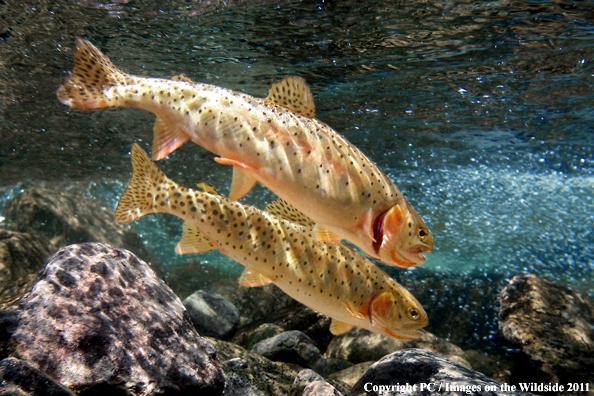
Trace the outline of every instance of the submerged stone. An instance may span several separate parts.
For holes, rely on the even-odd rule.
[[[213,345],[197,334],[180,300],[155,274],[149,266],[131,253],[102,243],[85,243],[64,248],[53,255],[30,291],[18,303],[21,314],[11,340],[14,354],[76,392],[92,393],[96,392],[141,395],[152,393],[192,392],[203,395],[219,395],[223,389],[225,379]]]
[[[0,362],[0,395],[39,396],[75,396],[72,392],[42,372],[23,361],[15,358],[6,358]]]
[[[183,303],[187,310],[193,323],[199,334],[214,337],[220,339],[226,339],[234,332],[238,325],[240,316],[239,312],[233,304],[217,293],[203,290],[199,290],[194,293],[184,300]]]
[[[512,381],[534,381],[566,384],[571,383],[590,383],[589,388],[594,390],[594,304],[578,293],[550,282],[533,274],[524,274],[513,277],[500,293],[499,327],[505,339],[515,347],[519,348],[531,364],[525,365],[519,374],[512,373]]]

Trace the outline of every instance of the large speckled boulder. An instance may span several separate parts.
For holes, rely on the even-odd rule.
[[[448,358],[459,362],[471,368],[471,366],[465,353],[462,349],[428,332],[424,332],[421,338],[410,340],[403,340],[385,335],[374,333],[362,328],[355,327],[346,333],[335,337],[329,345],[324,355],[327,358],[335,358],[347,360],[353,363],[360,363],[370,361],[376,361],[384,356],[396,351],[409,348],[417,348],[427,350]]]
[[[21,314],[11,340],[14,355],[76,392],[97,392],[134,395],[181,392],[204,395],[218,395],[223,391],[224,381],[223,372],[212,344],[198,335],[178,297],[158,278],[150,267],[131,253],[102,243],[86,243],[63,248],[52,256],[33,287],[18,303]]]
[[[51,254],[49,243],[31,234],[8,230],[0,229],[0,301],[8,300],[18,295],[23,286],[33,279],[37,273],[44,265]]]
[[[392,396],[411,395],[417,396],[434,395],[434,394],[468,396],[469,394],[476,395],[502,396],[523,395],[527,394],[516,391],[505,391],[501,384],[480,373],[472,370],[460,363],[442,357],[432,352],[419,349],[407,349],[387,355],[371,366],[353,387],[350,396],[376,396],[380,394]]]
[[[40,371],[23,361],[15,358],[6,358],[0,362],[0,395],[29,396],[75,396],[72,392],[55,381],[44,373]]]
[[[66,192],[39,187],[32,187],[16,195],[6,203],[4,215],[9,229],[33,234],[50,242],[54,252],[59,248],[72,244],[88,242],[103,242],[121,248],[128,249],[153,266],[155,271],[159,271],[154,260],[145,249],[137,233],[128,226],[114,223],[114,209],[102,207],[98,202],[87,197]]]
[[[507,286],[501,290],[500,299],[499,327],[505,339],[515,347],[520,348],[532,364],[531,371],[529,365],[523,368],[522,376],[532,376],[531,380],[564,384],[590,382],[590,389],[594,389],[594,305],[581,295],[566,288],[552,283],[533,274],[524,274],[513,277]]]

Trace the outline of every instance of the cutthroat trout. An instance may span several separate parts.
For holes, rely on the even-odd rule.
[[[168,213],[184,219],[182,238],[176,247],[176,253],[197,253],[218,249],[224,254],[246,267],[239,279],[240,284],[251,287],[273,283],[294,299],[332,318],[330,331],[339,335],[355,326],[402,339],[412,339],[422,335],[416,330],[428,324],[426,313],[416,299],[405,289],[362,255],[338,242],[322,242],[313,237],[312,230],[277,217],[265,211],[220,196],[208,185],[200,183],[201,191],[181,187],[166,177],[151,161],[138,145],[132,147],[132,163],[133,171],[130,182],[120,199],[115,214],[116,223],[126,223],[152,213]]]
[[[248,193],[257,181],[316,222],[313,232],[316,238],[323,241],[348,240],[370,256],[386,264],[408,267],[424,263],[424,254],[432,251],[433,243],[432,236],[422,220],[393,183],[377,166],[342,136],[316,118],[312,94],[303,78],[289,77],[272,85],[268,96],[263,99],[211,85],[196,83],[183,76],[176,76],[172,80],[136,77],[122,72],[104,55],[87,40],[77,39],[73,71],[58,90],[57,95],[61,102],[77,109],[91,109],[132,106],[156,113],[152,157],[156,160],[161,159],[189,140],[218,155],[216,162],[233,166],[230,199],[236,200]]]

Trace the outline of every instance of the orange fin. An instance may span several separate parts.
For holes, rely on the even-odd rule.
[[[240,285],[248,287],[254,287],[263,286],[272,283],[272,279],[267,277],[258,271],[251,269],[246,268],[242,273],[238,281]]]
[[[366,319],[365,315],[362,314],[354,305],[351,300],[350,300],[345,296],[343,299],[342,304],[343,308],[350,314],[354,317],[358,319]]]
[[[333,318],[330,327],[330,332],[334,335],[339,335],[345,333],[354,327],[354,325],[339,321]]]
[[[174,125],[157,116],[153,131],[154,135],[152,150],[152,156],[153,160],[160,160],[172,152],[186,142],[189,138],[185,132]]]
[[[190,78],[184,74],[183,73],[181,74],[173,75],[171,79],[175,81],[181,81],[195,84],[195,81],[194,81]]]
[[[256,169],[242,162],[236,160],[225,158],[215,158],[216,162],[221,164],[234,166],[231,187],[229,197],[232,200],[236,200],[246,195],[253,187],[257,181],[249,172]]]
[[[109,107],[119,107],[119,98],[113,91],[113,87],[126,85],[126,80],[129,76],[118,69],[103,53],[87,40],[76,38],[75,45],[74,65],[73,69],[56,92],[58,98],[62,103],[78,109],[95,109]]]
[[[331,231],[323,227],[318,224],[316,224],[313,229],[314,234],[315,238],[319,240],[319,241],[332,242],[337,242],[342,240],[344,238],[342,238],[335,234]]]
[[[178,254],[195,254],[202,253],[218,249],[218,246],[207,237],[200,232],[195,226],[188,222],[184,222],[182,228],[182,237],[175,247],[175,252]]]
[[[387,334],[395,338],[405,340],[410,340],[414,338],[410,337],[409,337],[398,334],[394,332],[390,329],[386,327],[385,326],[384,330]]]
[[[309,229],[313,229],[316,223],[310,218],[288,203],[284,199],[278,198],[270,203],[266,206],[265,210],[274,215],[281,218],[291,222],[297,224],[301,225]]]
[[[304,78],[293,76],[289,76],[280,81],[273,84],[269,90],[268,96],[264,100],[267,102],[285,107],[309,117],[314,118],[315,116],[315,106],[313,96],[307,83]]]

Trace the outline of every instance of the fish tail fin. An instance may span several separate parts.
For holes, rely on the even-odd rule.
[[[128,223],[149,214],[165,212],[161,206],[157,204],[157,195],[168,189],[174,190],[180,187],[164,175],[150,159],[146,153],[141,149],[139,145],[134,144],[131,151],[132,171],[132,175],[129,183],[119,201],[115,213],[115,223]]]
[[[125,85],[130,76],[119,70],[103,53],[87,40],[77,38],[75,43],[76,47],[73,70],[57,91],[57,97],[62,103],[78,109],[94,109],[119,106],[119,98],[113,88],[121,85]]]

